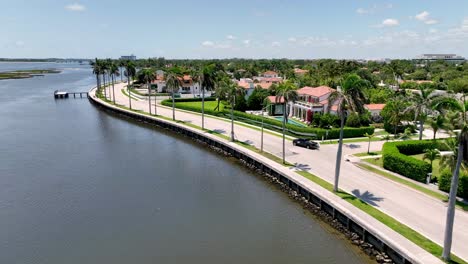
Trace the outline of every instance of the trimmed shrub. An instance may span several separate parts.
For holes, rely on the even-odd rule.
[[[457,196],[467,199],[468,199],[468,175],[466,172],[460,171],[458,188],[457,192]],[[439,190],[445,191],[446,192],[450,192],[452,173],[448,170],[444,170],[441,174],[439,178]]]
[[[203,100],[200,98],[177,98],[176,100],[175,98],[175,103],[182,102],[200,102]],[[216,101],[216,98],[212,97],[206,97],[204,101]],[[172,101],[171,102],[172,104]]]
[[[425,182],[426,180],[427,174],[431,172],[431,165],[424,161],[408,156],[406,155],[413,155],[423,153],[425,149],[437,148],[437,143],[431,140],[425,140],[421,141],[415,140],[410,141],[390,142],[385,143],[382,150],[383,156],[383,164],[384,168],[420,182]]]

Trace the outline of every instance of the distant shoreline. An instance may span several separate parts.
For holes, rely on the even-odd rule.
[[[61,71],[56,69],[38,69],[40,70],[34,69],[36,70],[18,70],[14,71],[0,72],[0,80],[18,79],[22,79],[31,78],[38,76],[42,76],[46,74],[52,74],[61,73]]]

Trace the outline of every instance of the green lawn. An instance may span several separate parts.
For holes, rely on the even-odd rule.
[[[343,142],[346,143],[356,143],[365,142],[369,142],[369,139],[367,138],[361,137],[359,138],[343,139]],[[338,144],[338,140],[336,139],[332,139],[334,140],[326,140],[320,144]],[[383,140],[379,137],[373,137],[372,139],[371,137],[371,142],[379,141]]]
[[[440,174],[440,164],[439,160],[435,160],[434,159],[433,164],[432,176],[435,177],[439,178]],[[421,160],[423,160],[423,158],[424,154],[418,154],[416,155],[411,155],[411,157]],[[428,163],[431,163],[427,160],[424,160]]]
[[[196,107],[201,109],[202,105],[202,103],[201,101],[199,102],[178,102],[176,103],[176,107],[179,106],[183,106]],[[217,105],[217,101],[205,101],[204,105],[205,109],[210,110],[214,110]],[[220,105],[220,110],[218,111],[223,111],[224,107],[224,106],[221,102]]]
[[[354,156],[359,157],[370,156],[381,155],[382,153],[382,151],[377,151],[375,152],[370,152],[368,153],[366,152],[353,154]]]
[[[383,158],[381,157],[377,157],[379,158],[374,158],[364,159],[363,161],[367,162],[379,167],[383,168]]]

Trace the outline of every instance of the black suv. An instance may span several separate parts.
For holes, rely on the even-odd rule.
[[[319,149],[320,147],[319,143],[316,142],[308,139],[304,139],[300,138],[298,139],[294,139],[293,141],[293,145],[295,146],[299,146],[304,147],[308,149]]]

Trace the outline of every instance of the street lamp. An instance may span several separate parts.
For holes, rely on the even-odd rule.
[[[264,130],[264,111],[266,108],[271,106],[272,105],[268,105],[264,107],[261,110],[261,152],[263,152],[263,146]],[[262,105],[263,107],[263,104]]]

